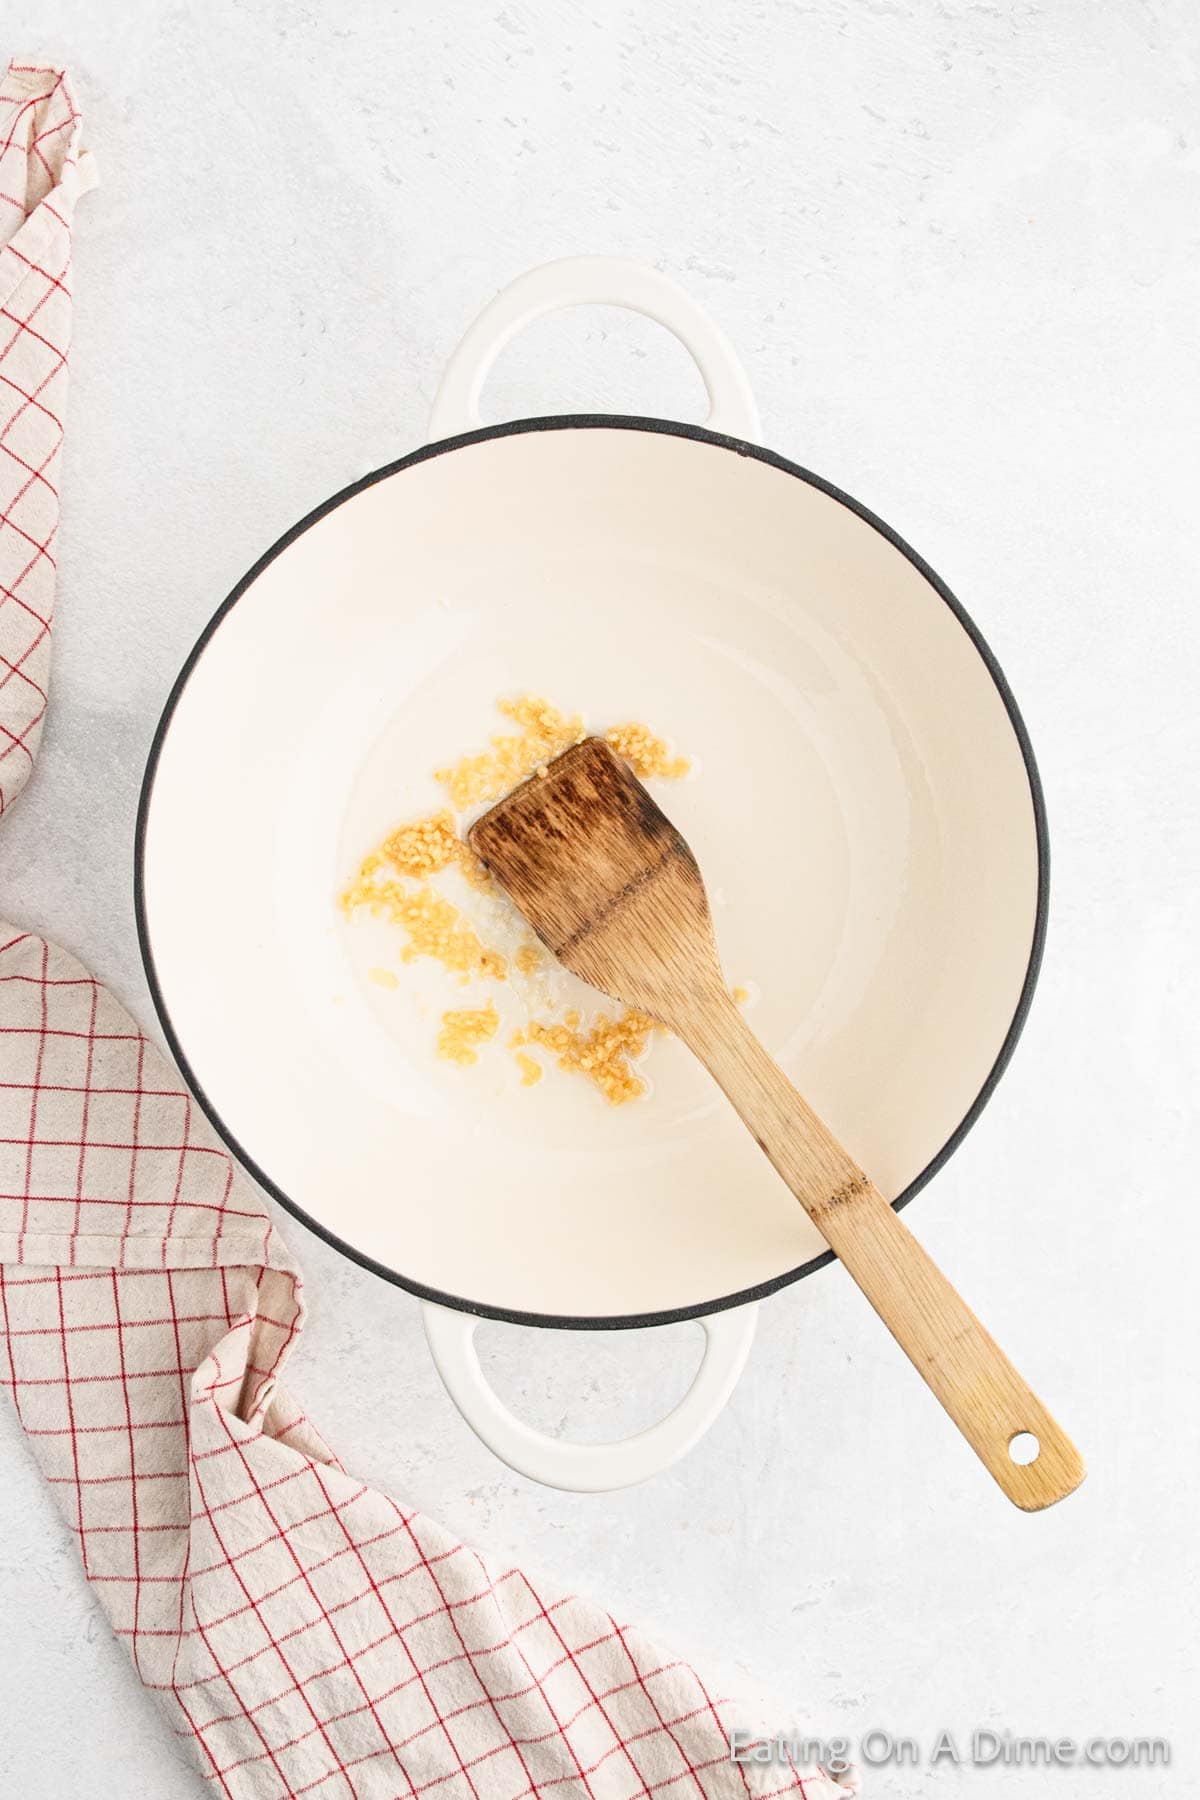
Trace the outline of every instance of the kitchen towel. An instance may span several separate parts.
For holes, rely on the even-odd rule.
[[[80,149],[80,117],[66,72],[13,62],[0,89],[0,819],[27,781],[40,738],[45,710],[55,583],[54,542],[58,519],[58,478],[71,326],[71,222],[76,201],[94,182],[92,158]]]
[[[235,1800],[383,1800],[435,1794],[439,1800],[518,1800],[524,1796],[714,1800],[747,1795],[844,1796],[857,1782],[798,1762],[731,1763],[728,1728],[743,1722],[686,1663],[668,1657],[592,1602],[558,1593],[518,1568],[497,1569],[437,1525],[346,1473],[279,1381],[303,1322],[302,1281],[258,1191],[236,1171],[175,1074],[115,998],[69,955],[28,932],[0,925],[0,1368],[37,1461],[77,1542],[85,1573],[146,1686],[160,1696],[214,1790]],[[61,69],[15,63],[0,91],[0,183],[5,211],[0,273],[0,804],[9,807],[31,769],[45,705],[58,510],[56,484],[70,319],[70,231],[73,202],[92,180],[69,81]]]

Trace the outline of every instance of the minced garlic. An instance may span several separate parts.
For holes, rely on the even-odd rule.
[[[491,876],[458,833],[453,813],[447,808],[436,813],[401,826],[384,841],[379,853],[399,874],[415,879],[424,879],[451,866],[457,866],[472,886],[482,890],[492,889]]]
[[[451,971],[465,977],[480,975],[503,980],[506,975],[506,961],[498,952],[484,947],[470,922],[451,902],[426,882],[412,889],[393,879],[381,877],[382,863],[379,853],[373,852],[364,859],[357,877],[343,893],[340,904],[348,915],[362,907],[406,929],[410,942],[400,951],[402,961],[410,962],[421,956],[433,957]]]
[[[398,828],[385,840],[381,848],[381,855],[400,874],[417,879],[422,879],[445,868],[458,859],[461,843],[455,824],[454,816],[448,808],[433,815],[414,821]]]
[[[527,694],[518,700],[498,702],[498,710],[521,727],[519,735],[494,735],[488,750],[462,758],[455,765],[435,771],[435,778],[445,786],[454,807],[459,810],[499,798],[586,734],[581,716],[568,717],[539,697]]]
[[[403,928],[409,940],[399,953],[404,964],[425,956],[437,960],[464,984],[477,977],[504,980],[508,972],[505,957],[483,944],[471,920],[441,891],[434,878],[455,867],[472,887],[495,897],[501,892],[460,833],[459,813],[502,796],[532,775],[545,775],[552,759],[587,735],[581,715],[566,715],[540,697],[530,694],[498,703],[498,710],[519,729],[491,737],[489,748],[436,771],[450,805],[396,828],[363,862],[339,901],[347,916],[363,909]],[[544,1066],[522,1047],[539,1046],[553,1053],[562,1069],[586,1075],[611,1104],[621,1104],[644,1093],[645,1084],[632,1065],[647,1047],[655,1022],[631,1009],[612,1022],[602,1014],[586,1029],[577,1010],[568,1009],[561,1019],[532,1020],[509,1039],[524,1087],[543,1080]],[[640,778],[680,779],[691,767],[643,724],[629,722],[606,731],[606,741]],[[465,1066],[478,1062],[477,1048],[495,1037],[500,1022],[493,1002],[487,1007],[443,1013],[437,1054]],[[546,957],[539,944],[526,940],[516,951],[512,961],[518,974],[530,978],[543,969]],[[398,987],[398,977],[389,969],[371,968],[368,977],[382,988]],[[734,989],[739,1004],[746,990]]]
[[[635,774],[642,779],[654,778],[680,779],[689,772],[691,765],[687,759],[671,755],[666,741],[653,735],[645,725],[638,723],[630,723],[611,728],[605,734],[605,739],[611,748],[629,764]]]
[[[542,1065],[524,1051],[518,1051],[515,1056],[515,1060],[521,1072],[521,1086],[530,1087],[535,1085],[542,1080],[544,1072]]]
[[[445,1012],[442,1017],[442,1025],[438,1038],[438,1056],[462,1065],[472,1065],[478,1061],[476,1046],[491,1040],[495,1035],[500,1021],[494,1003],[489,1002],[486,1008]]]
[[[526,1042],[543,1046],[557,1056],[560,1069],[587,1075],[611,1104],[618,1105],[642,1095],[646,1085],[634,1071],[629,1060],[643,1055],[656,1023],[646,1015],[629,1009],[615,1022],[601,1014],[588,1032],[579,1030],[579,1014],[572,1009],[561,1023],[531,1021],[526,1031]]]

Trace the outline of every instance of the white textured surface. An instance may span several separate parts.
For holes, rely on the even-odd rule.
[[[911,1220],[1077,1437],[1092,1467],[1086,1488],[1060,1509],[1031,1520],[1005,1507],[836,1269],[768,1302],[751,1366],[723,1420],[686,1462],[651,1488],[595,1499],[540,1492],[507,1475],[462,1427],[431,1372],[415,1303],[284,1222],[307,1271],[314,1316],[291,1379],[348,1463],[482,1542],[563,1575],[685,1650],[756,1678],[817,1733],[1005,1726],[1024,1733],[1173,1735],[1176,1767],[1127,1777],[1135,1795],[1190,1793],[1200,1771],[1187,1720],[1196,1677],[1194,1211],[1197,969],[1189,931],[1194,894],[1198,266],[1197,29],[1186,4],[1009,4],[597,5],[288,6],[9,3],[3,51],[51,50],[74,67],[105,184],[79,213],[77,339],[67,453],[56,685],[40,770],[2,835],[0,910],[75,950],[150,1021],[131,919],[131,837],[140,768],[170,679],[217,600],[285,526],[340,485],[418,442],[442,361],[485,297],[528,263],[580,250],[643,255],[686,282],[740,346],[762,407],[766,441],[857,494],[918,546],[973,611],[1007,668],[1040,753],[1056,852],[1049,955],[1031,1022],[1003,1088],[962,1152],[915,1205]],[[4,1409],[0,1547],[7,1657],[0,1794],[179,1800],[200,1791],[98,1618],[70,1546]],[[649,1420],[684,1383],[695,1328],[588,1339],[489,1326],[482,1334],[499,1387],[535,1422],[597,1437]],[[701,396],[681,353],[648,324],[582,313],[546,322],[508,352],[488,395],[491,416],[587,405],[697,417]],[[1108,1794],[1112,1774],[880,1771],[871,1789],[892,1796]],[[400,1370],[404,1411],[381,1420],[375,1395]]]

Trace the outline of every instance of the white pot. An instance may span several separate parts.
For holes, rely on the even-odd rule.
[[[534,690],[585,716],[590,728],[643,717],[699,760],[697,776],[662,797],[707,872],[728,977],[755,983],[757,1031],[888,1197],[901,1206],[943,1164],[978,1115],[1012,1052],[1036,979],[1046,917],[1045,816],[1031,749],[1011,692],[978,630],[938,577],[876,517],[825,482],[757,446],[758,416],[727,340],[684,294],[652,268],[585,257],[532,270],[499,295],[466,334],[434,403],[430,445],[353,484],[286,534],[223,602],[182,669],[155,735],[138,815],[137,905],[145,963],[164,1029],[196,1095],[229,1146],[277,1199],[346,1253],[423,1298],[433,1357],[463,1415],[500,1457],[535,1480],[595,1490],[642,1480],[687,1451],[725,1403],[750,1348],[756,1300],[830,1260],[814,1228],[679,1044],[655,1049],[652,1101],[611,1113],[583,1083],[547,1081],[532,1093],[434,1061],[429,1018],[366,978],[384,940],[339,923],[333,897],[357,857],[394,822],[430,806],[429,770],[486,736],[498,694]],[[625,1443],[582,1447],[544,1438],[510,1415],[483,1380],[471,1338],[479,1315],[566,1328],[703,1320],[706,1355],[690,1392],[668,1419]],[[627,305],[667,325],[696,357],[712,406],[704,429],[653,419],[566,416],[481,427],[478,396],[495,355],[531,319],[583,301]]]

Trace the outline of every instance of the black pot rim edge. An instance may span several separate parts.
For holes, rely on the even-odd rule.
[[[195,642],[173,684],[153,736],[139,796],[134,847],[134,893],[137,936],[151,996],[167,1042],[191,1093],[224,1143],[262,1188],[313,1233],[356,1263],[421,1299],[481,1318],[558,1329],[626,1329],[663,1325],[702,1317],[761,1300],[836,1260],[831,1250],[763,1283],[707,1302],[650,1313],[598,1317],[532,1313],[471,1301],[428,1287],[376,1261],[318,1222],[276,1185],[230,1131],[198,1081],[172,1023],[155,968],[145,909],[144,855],[148,816],[159,759],[173,715],[199,658],[226,615],[270,563],[321,518],[376,483],[424,461],[482,441],[540,431],[572,429],[639,430],[703,442],[764,463],[801,480],[851,510],[895,547],[924,577],[955,616],[981,658],[1001,698],[1018,741],[1029,784],[1034,817],[1038,859],[1037,903],[1028,966],[1013,1017],[997,1056],[975,1100],[941,1149],[892,1204],[898,1212],[943,1168],[976,1123],[1010,1061],[1027,1018],[1042,963],[1049,905],[1049,838],[1043,790],[1029,734],[1003,670],[972,618],[936,572],[885,522],[838,487],[771,450],[691,424],[633,415],[557,414],[499,423],[428,444],[357,479],[308,513],[260,557],[219,606]]]

